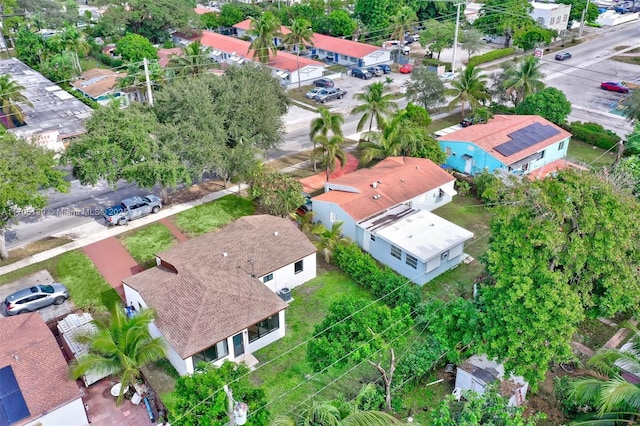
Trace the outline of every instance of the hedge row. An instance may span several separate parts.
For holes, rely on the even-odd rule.
[[[340,245],[333,251],[333,263],[359,284],[371,291],[374,296],[382,299],[387,306],[394,307],[405,304],[414,312],[421,302],[421,295],[420,288],[414,283],[407,283],[407,278],[399,275],[387,267],[382,267],[368,254],[362,251],[355,243]]]
[[[572,138],[597,147],[607,150],[616,146],[621,138],[611,131],[605,129],[600,125],[596,123],[590,123],[574,122],[569,124],[563,124],[562,127],[572,134]]]
[[[510,56],[515,54],[515,47],[510,47],[508,48],[504,48],[491,51],[481,55],[471,57],[468,63],[468,66],[476,66],[480,64],[489,62],[506,57]]]

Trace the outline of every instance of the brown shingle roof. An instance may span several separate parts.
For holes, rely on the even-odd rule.
[[[157,256],[164,261],[176,267],[177,274],[162,267],[156,267],[124,280],[125,284],[139,292],[147,304],[156,309],[156,324],[168,342],[184,359],[286,308],[287,304],[260,281],[250,276],[260,277],[314,253],[316,249],[290,220],[267,215],[255,215],[241,218],[219,230],[184,242]]]
[[[337,204],[356,221],[360,221],[454,180],[452,176],[440,167],[428,159],[405,157],[388,157],[370,169],[362,169],[328,182],[333,186],[337,185],[355,188],[359,192],[348,192],[335,189],[313,198],[313,200],[323,201]],[[375,189],[370,184],[381,181]],[[373,195],[381,195],[376,200]]]
[[[112,91],[113,88],[117,86],[117,81],[121,76],[115,72],[107,69],[94,68],[83,73],[80,79],[72,83],[72,86],[95,99]]]
[[[32,421],[69,403],[81,397],[81,393],[75,381],[69,378],[67,364],[54,337],[38,312],[9,317],[0,317],[0,368],[11,365],[31,416],[16,424],[23,424]]]
[[[507,165],[512,164],[549,146],[572,136],[571,134],[563,129],[538,115],[496,115],[485,124],[480,124],[467,127],[436,138],[441,141],[469,142],[478,146],[498,160]],[[507,135],[535,123],[551,126],[559,131],[559,133],[528,148],[509,156],[504,156],[494,149],[494,148],[512,139]]]

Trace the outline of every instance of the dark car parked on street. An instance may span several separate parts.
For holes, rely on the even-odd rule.
[[[326,88],[330,88],[334,87],[334,81],[330,79],[325,78],[321,78],[314,81],[313,84],[314,86],[319,87]]]
[[[38,285],[20,290],[7,296],[4,302],[5,311],[9,315],[14,315],[37,311],[37,310],[54,304],[61,305],[69,296],[67,288],[63,285],[59,283],[55,283],[48,285]]]
[[[390,74],[391,72],[391,67],[387,64],[379,64],[381,65],[377,65],[384,73],[385,74]]]
[[[562,61],[566,60],[571,58],[573,56],[568,52],[560,52],[555,55],[555,60]]]
[[[351,75],[354,77],[368,80],[372,78],[373,74],[366,70],[361,68],[355,68],[351,70]]]
[[[135,196],[122,200],[121,204],[109,208],[105,210],[104,215],[105,220],[108,225],[124,225],[130,220],[145,216],[151,213],[156,213],[161,209],[162,205],[161,199],[155,195],[151,194],[142,197]]]

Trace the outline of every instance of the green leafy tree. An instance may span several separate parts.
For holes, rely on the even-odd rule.
[[[587,10],[585,18],[585,22],[595,22],[599,15],[598,6],[595,4],[586,0],[559,0],[558,3],[571,5],[571,8],[569,16],[569,21],[579,22],[581,19],[582,13],[588,3],[589,6]]]
[[[508,407],[508,400],[500,395],[497,386],[493,384],[488,386],[483,394],[471,391],[464,392],[462,401],[457,401],[453,395],[448,396],[431,414],[431,425],[436,426],[534,426],[547,417],[542,412],[529,417],[525,416],[525,407]]]
[[[86,124],[87,133],[72,143],[62,157],[62,162],[73,166],[73,174],[83,185],[95,185],[100,179],[104,179],[115,188],[119,180],[124,179],[150,189],[159,184],[162,189],[163,202],[168,202],[167,188],[174,188],[181,183],[191,183],[187,168],[176,150],[161,141],[158,136],[158,123],[154,114],[141,104],[134,104],[124,110],[115,102],[107,106],[96,110]]]
[[[501,203],[496,207],[490,224],[491,238],[485,264],[492,280],[480,286],[480,300],[484,307],[483,350],[491,357],[504,361],[506,370],[524,376],[534,387],[543,378],[550,362],[563,362],[572,358],[570,340],[585,315],[609,317],[619,312],[635,312],[640,296],[640,278],[637,272],[640,247],[635,223],[638,212],[638,202],[626,186],[622,186],[610,175],[567,170],[558,172],[557,178],[518,183],[512,180],[509,188],[501,193]]]
[[[335,249],[339,245],[348,244],[350,240],[342,235],[342,228],[343,222],[338,221],[333,223],[330,230],[319,224],[312,229],[312,233],[319,238],[316,245],[323,255],[327,263],[331,263]]]
[[[14,123],[18,125],[23,125],[25,122],[25,116],[19,104],[21,104],[33,107],[32,103],[21,93],[26,88],[15,81],[11,80],[9,74],[5,74],[0,77],[0,108],[2,115],[2,122],[5,126],[10,128],[14,127]]]
[[[140,369],[150,363],[166,357],[166,351],[161,338],[152,338],[149,329],[155,315],[153,309],[143,309],[130,318],[126,315],[120,304],[116,303],[108,314],[95,315],[93,323],[97,331],[90,331],[75,336],[76,341],[88,345],[90,351],[71,362],[70,368],[73,378],[77,379],[88,373],[105,374],[117,377],[122,384],[117,401],[118,405],[122,400],[126,387],[133,388],[140,376]]]
[[[468,103],[473,111],[480,105],[481,101],[491,100],[486,87],[486,79],[480,75],[480,69],[469,65],[458,78],[451,82],[452,88],[445,91],[445,94],[455,97],[449,103],[448,107],[450,111],[460,104],[462,118],[465,114],[465,108]]]
[[[303,192],[302,184],[288,173],[282,173],[268,166],[260,165],[252,171],[248,180],[250,197],[273,215],[285,217],[294,211],[298,206],[302,206],[306,202]]]
[[[448,21],[441,22],[434,20],[428,22],[428,24],[424,30],[420,32],[419,41],[422,46],[431,52],[436,53],[439,60],[443,49],[452,47],[455,33],[455,23]]]
[[[64,178],[66,174],[55,168],[57,163],[54,157],[54,153],[30,143],[23,139],[19,139],[7,132],[0,134],[0,193],[0,259],[7,259],[9,255],[6,246],[5,233],[11,222],[27,209],[43,209],[47,204],[47,198],[42,189],[52,189],[62,192],[67,192],[69,185]]]
[[[78,74],[82,74],[82,70],[80,62],[80,54],[84,57],[89,53],[90,47],[83,35],[78,29],[68,26],[67,26],[60,36],[60,42],[66,51],[70,52],[73,56],[75,61],[74,64],[76,70]]]
[[[632,155],[628,157],[622,158],[616,167],[616,170],[618,170],[625,174],[632,181],[633,189],[633,193],[636,197],[640,197],[640,156],[636,155]]]
[[[506,79],[503,84],[508,96],[516,106],[528,96],[544,88],[545,86],[543,81],[544,75],[540,69],[541,64],[538,58],[531,55],[522,59],[516,68],[510,68]]]
[[[531,27],[520,30],[514,33],[513,40],[513,44],[525,50],[531,50],[541,45],[549,45],[553,38],[557,37],[557,31],[538,27],[536,25]]]
[[[445,86],[436,73],[423,66],[414,67],[409,80],[405,83],[406,93],[408,99],[421,105],[428,110],[433,108],[445,101]]]
[[[255,426],[268,426],[271,415],[268,410],[264,408],[268,402],[264,390],[251,384],[249,378],[250,369],[243,364],[238,364],[226,361],[219,367],[206,363],[201,363],[196,366],[196,372],[191,375],[181,376],[176,382],[171,401],[173,402],[169,407],[169,420],[171,424],[179,426],[223,426],[229,423],[227,407],[227,397],[223,389],[224,385],[230,383],[234,399],[246,403],[250,414],[248,424]]]
[[[500,0],[488,0],[483,3],[483,7],[480,9],[478,18],[473,22],[473,26],[481,31],[491,35],[496,35],[505,36],[505,47],[509,47],[513,34],[524,29],[530,28],[536,25],[530,15],[534,7],[526,0],[513,0],[507,3]]]
[[[15,47],[19,58],[28,65],[37,69],[46,54],[46,49],[45,41],[42,36],[29,30],[26,25],[19,27],[17,34]]]
[[[621,367],[625,371],[637,374],[640,370],[640,330],[628,322],[625,326],[632,334],[630,341],[630,347],[626,350],[615,348],[601,351],[597,353],[589,360],[588,365],[591,369],[591,376],[578,379],[572,382],[570,396],[575,402],[581,406],[587,405],[595,411],[593,421],[585,424],[634,424],[640,414],[640,386],[624,379],[621,375]]]
[[[371,34],[375,34],[381,39],[386,37],[380,36],[380,31],[388,31],[389,25],[389,17],[393,15],[397,6],[390,0],[356,0],[354,7],[354,16],[364,24]]]
[[[216,67],[216,63],[208,57],[211,49],[207,47],[203,47],[199,40],[197,40],[189,44],[184,50],[184,54],[170,58],[169,63],[169,67],[174,68],[173,71],[176,75],[184,76],[189,75],[198,75],[212,68]]]
[[[207,29],[212,30],[217,28],[221,26],[221,18],[219,14],[211,12],[208,12],[200,15],[200,21],[202,29]]]
[[[118,80],[118,87],[132,87],[138,90],[141,99],[147,101],[146,90],[146,77],[143,64],[135,63],[128,63],[125,69],[127,75]],[[156,90],[167,84],[168,80],[167,75],[167,71],[165,68],[161,67],[158,60],[149,60],[147,68],[150,82],[153,89]]]
[[[305,50],[306,46],[313,46],[313,32],[311,29],[311,23],[307,20],[303,18],[299,18],[294,21],[290,28],[291,33],[284,35],[283,42],[286,47],[290,49],[294,49],[296,53],[296,67],[298,70],[298,88],[300,88],[301,84],[299,72],[299,59],[300,51]]]
[[[340,9],[334,10],[326,16],[320,18],[314,25],[314,29],[318,32],[336,37],[352,36],[356,29],[356,22],[352,19],[347,11]]]
[[[393,30],[391,35],[391,39],[399,40],[404,45],[404,41],[405,33],[411,31],[413,27],[418,24],[418,19],[415,11],[412,7],[404,5],[400,7],[394,15],[390,19],[390,24]]]
[[[342,129],[341,127],[344,123],[344,115],[330,112],[330,110],[322,106],[318,108],[320,116],[313,119],[310,124],[310,130],[309,137],[314,143],[313,149],[315,150],[317,142],[315,140],[316,136],[321,135],[328,138],[330,132],[334,135],[343,136]],[[314,172],[316,169],[316,161],[313,161],[314,167]]]
[[[373,160],[381,160],[385,158],[401,155],[406,155],[416,147],[418,136],[415,125],[409,120],[405,118],[405,111],[394,114],[390,119],[383,119],[378,123],[379,131],[367,135],[367,140],[360,142],[359,147],[362,154],[362,162],[366,164]]]
[[[330,138],[321,134],[314,137],[314,145],[316,146],[311,153],[311,158],[314,163],[319,160],[321,167],[325,168],[326,176],[326,180],[329,181],[330,175],[336,168],[337,162],[343,168],[347,161],[347,155],[343,149],[344,140],[342,136],[333,134]]]
[[[220,25],[224,27],[231,27],[236,24],[244,20],[249,16],[252,16],[256,18],[260,16],[262,12],[259,8],[255,11],[256,13],[247,16],[238,3],[225,3],[221,5],[220,14]]]
[[[71,52],[66,52],[61,54],[57,54],[50,57],[40,65],[40,72],[50,80],[55,82],[70,81],[77,75],[77,66],[75,58]]]
[[[250,27],[247,35],[254,37],[248,49],[253,51],[253,58],[264,64],[268,63],[271,55],[276,56],[278,50],[274,38],[281,37],[280,30],[281,23],[272,12],[267,11],[260,18],[251,18]]]
[[[308,343],[307,350],[307,360],[315,371],[320,371],[332,365],[344,365],[350,362],[360,362],[365,360],[379,372],[383,381],[386,395],[385,400],[388,411],[391,411],[391,386],[396,362],[393,347],[400,347],[406,340],[407,334],[411,331],[413,324],[410,311],[406,304],[392,309],[385,305],[377,304],[370,305],[369,301],[346,298],[331,305],[328,313],[324,320],[316,326],[314,332],[315,338]],[[382,363],[389,361],[389,369],[382,368]],[[386,351],[390,351],[390,359],[386,359]]]
[[[368,120],[368,135],[372,132],[374,120],[379,127],[383,119],[398,109],[395,95],[387,92],[391,89],[382,82],[377,82],[367,85],[364,92],[356,93],[353,98],[362,103],[351,110],[352,115],[362,114],[357,126],[358,132],[362,131]]]
[[[524,101],[518,104],[516,108],[516,113],[522,115],[539,115],[556,124],[561,124],[565,122],[571,111],[571,104],[567,99],[563,92],[553,87],[547,87],[539,91],[524,98]]]
[[[115,53],[122,56],[123,60],[134,62],[141,62],[145,58],[149,60],[152,59],[157,59],[157,50],[148,39],[138,34],[130,33],[120,39],[116,44],[116,49]]]
[[[481,49],[486,43],[483,39],[483,33],[475,28],[471,27],[462,31],[460,35],[460,41],[463,49],[468,52],[468,59],[470,59],[473,54],[478,53]]]

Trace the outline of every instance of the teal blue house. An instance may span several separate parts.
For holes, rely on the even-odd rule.
[[[447,155],[446,165],[460,172],[473,176],[486,170],[492,173],[499,169],[509,173],[539,178],[570,165],[566,160],[567,150],[571,134],[540,116],[534,115],[497,115],[485,124],[477,124],[464,128],[457,126],[440,132],[437,138],[442,149]]]

